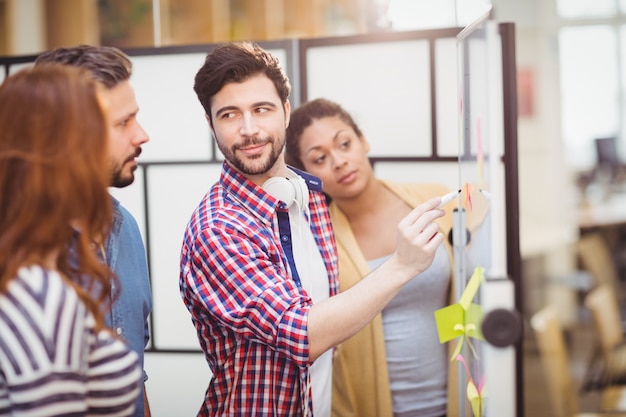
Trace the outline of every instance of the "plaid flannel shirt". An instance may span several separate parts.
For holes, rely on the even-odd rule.
[[[302,416],[306,404],[311,411],[311,392],[307,390],[309,374],[307,316],[312,301],[306,291],[300,286],[289,246],[291,242],[289,227],[280,226],[277,217],[288,214],[286,206],[238,173],[225,162],[219,180],[205,196],[193,214],[187,227],[181,253],[180,291],[184,302],[191,314],[201,346],[213,374],[204,402],[198,416]],[[309,188],[309,218],[312,231],[328,272],[331,297],[338,292],[336,247],[325,197],[321,192],[321,182],[316,177],[297,171],[306,181]]]

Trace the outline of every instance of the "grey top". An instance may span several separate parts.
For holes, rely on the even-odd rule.
[[[439,342],[434,315],[434,311],[448,305],[451,270],[449,258],[445,247],[441,245],[430,268],[408,283],[383,310],[382,315],[387,361],[393,405],[394,417],[439,417],[446,414],[447,394],[447,380],[448,362],[446,345]],[[389,256],[369,261],[369,265],[372,270],[386,260]]]

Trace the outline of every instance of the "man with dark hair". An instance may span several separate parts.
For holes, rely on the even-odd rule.
[[[289,82],[276,58],[254,43],[229,43],[212,50],[196,75],[194,88],[202,105],[218,146],[225,157],[219,181],[209,190],[190,219],[182,245],[180,283],[181,295],[191,315],[200,343],[213,374],[204,402],[198,416],[313,416],[330,417],[332,353],[334,347],[355,334],[377,315],[408,281],[428,268],[443,237],[433,222],[444,214],[437,207],[441,198],[435,197],[416,208],[398,224],[397,249],[389,259],[353,287],[338,295],[336,246],[320,179],[287,166],[284,159],[285,131],[290,119]]]
[[[86,68],[105,88],[101,95],[107,108],[108,119],[111,186],[121,188],[131,184],[134,180],[134,172],[137,167],[136,159],[141,153],[141,146],[150,139],[139,123],[136,117],[139,110],[131,84],[132,64],[128,56],[115,47],[81,46],[55,49],[42,54],[35,60],[35,65],[54,62]],[[144,350],[149,340],[148,317],[152,309],[151,292],[144,246],[136,219],[112,196],[114,215],[110,236],[106,242],[97,242],[101,256],[118,278],[121,288],[111,288],[112,309],[105,315],[107,325],[120,335],[139,356],[143,368]],[[134,416],[139,417],[151,416],[144,387],[138,400]],[[148,378],[144,370],[144,381]]]

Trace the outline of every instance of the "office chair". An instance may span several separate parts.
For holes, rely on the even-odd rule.
[[[605,285],[612,289],[619,302],[624,300],[624,293],[619,279],[619,275],[608,244],[599,232],[592,232],[581,236],[575,245],[576,254],[583,269],[587,271],[592,276],[594,287]]]
[[[540,310],[532,316],[530,323],[535,335],[545,375],[554,417],[588,417],[611,416],[626,416],[626,411],[618,411],[626,408],[626,389],[614,386],[601,390],[600,411],[580,413],[578,399],[569,367],[569,357],[566,347],[562,328],[555,308],[550,305]]]
[[[602,284],[593,289],[585,298],[585,306],[591,311],[598,338],[598,347],[601,353],[602,360],[603,364],[602,369],[602,382],[605,384],[616,385],[622,385],[626,384],[626,340],[618,306],[617,299],[613,290],[609,284]]]

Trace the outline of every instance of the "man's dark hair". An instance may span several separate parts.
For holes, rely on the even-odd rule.
[[[102,46],[80,45],[75,47],[59,48],[45,52],[38,56],[35,61],[35,65],[43,63],[51,63],[53,62],[85,68],[90,71],[93,77],[110,89],[122,82],[130,79],[132,72],[132,64],[128,56],[123,52],[117,48],[109,46]]]
[[[286,103],[291,89],[290,83],[281,66],[278,59],[255,43],[249,42],[234,42],[219,46],[208,54],[203,65],[195,76],[194,90],[207,115],[211,120],[211,99],[216,94],[227,84],[232,82],[239,83],[244,81],[257,74],[264,74],[272,81],[283,105]]]

